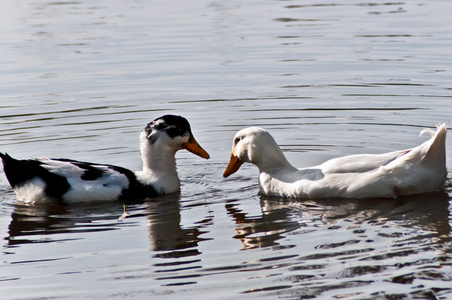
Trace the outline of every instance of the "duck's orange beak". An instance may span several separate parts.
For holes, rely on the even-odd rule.
[[[230,161],[225,171],[224,172],[223,177],[225,177],[225,178],[236,172],[240,167],[243,163],[241,160],[232,153],[231,156]]]
[[[182,144],[182,148],[187,150],[193,153],[194,154],[206,159],[208,159],[211,157],[210,156],[198,143],[194,138],[194,137],[191,136],[188,142]]]

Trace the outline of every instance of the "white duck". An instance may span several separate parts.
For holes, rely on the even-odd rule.
[[[328,198],[332,197],[347,198],[364,198],[375,197],[394,198],[407,195],[442,190],[447,176],[445,143],[447,130],[446,124],[441,124],[436,131],[429,129],[424,129],[421,133],[427,132],[432,135],[431,139],[416,147],[410,149],[381,154],[365,154],[345,156],[329,160],[320,165],[308,168],[298,169],[290,164],[271,135],[263,129],[256,127],[252,127],[241,130],[234,136],[231,159],[223,175],[227,177],[237,171],[244,162],[254,163],[259,169],[259,185],[261,193],[271,196],[277,196],[301,198]]]
[[[152,197],[179,191],[180,183],[176,168],[175,153],[181,149],[185,149],[203,158],[209,159],[209,154],[196,142],[191,131],[190,125],[186,119],[180,116],[166,115],[154,120],[145,127],[140,136],[140,147],[144,170],[135,172],[118,166],[77,161],[68,159],[57,159],[41,158],[25,160],[16,160],[7,154],[0,153],[4,167],[4,171],[9,182],[16,193],[18,199],[27,202],[35,202],[53,199],[64,202],[127,199]]]

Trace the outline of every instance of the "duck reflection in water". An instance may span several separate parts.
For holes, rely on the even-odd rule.
[[[226,204],[226,211],[235,219],[237,235],[233,236],[241,241],[244,249],[248,249],[272,246],[289,247],[292,239],[288,239],[289,246],[276,241],[286,238],[288,234],[298,235],[311,232],[327,226],[335,225],[344,221],[349,225],[346,229],[361,234],[361,238],[366,239],[365,230],[360,230],[361,225],[377,226],[381,228],[389,224],[395,224],[395,227],[413,228],[428,231],[436,237],[440,243],[445,243],[451,240],[451,228],[449,220],[451,214],[449,210],[449,195],[444,192],[436,192],[395,199],[325,199],[307,200],[292,198],[275,197],[260,195],[261,214],[257,216],[249,214],[241,209],[239,201],[231,201]]]
[[[264,210],[265,205],[261,196],[261,203],[262,211],[260,216],[251,215],[238,208],[240,202],[231,201],[225,206],[228,213],[235,221],[237,225],[236,230],[237,234],[233,237],[238,239],[242,242],[244,250],[249,249],[279,245],[277,240],[284,238],[284,234],[298,229],[300,226],[296,220],[292,220],[291,213],[291,208],[282,206],[269,210]]]
[[[201,229],[211,225],[213,217],[208,215],[198,221],[195,225],[185,228],[181,224],[181,210],[179,202],[180,196],[175,194],[137,203],[126,204],[126,209],[131,215],[122,222],[118,222],[118,218],[123,212],[122,204],[108,202],[85,205],[74,205],[68,206],[57,203],[37,203],[33,204],[19,203],[14,204],[14,210],[11,214],[11,220],[7,237],[8,247],[14,247],[22,244],[58,242],[80,239],[80,233],[116,230],[125,224],[136,224],[135,217],[140,217],[143,211],[148,221],[148,233],[152,251],[163,251],[156,256],[171,257],[191,256],[199,254],[197,248],[198,242],[205,239],[199,237],[205,232]]]
[[[199,236],[206,232],[201,229],[213,224],[213,216],[208,214],[202,219],[198,221],[192,226],[184,228],[181,224],[181,208],[178,195],[165,196],[167,197],[158,198],[153,201],[146,202],[146,212],[148,223],[148,229],[150,244],[150,250],[155,251],[163,251],[155,256],[165,258],[191,256],[201,254],[197,248],[199,241],[206,240]]]
[[[9,225],[8,237],[4,238],[8,241],[8,246],[12,247],[23,244],[36,243],[44,243],[67,241],[80,239],[80,235],[61,235],[64,234],[94,232],[113,230],[117,229],[117,219],[120,209],[119,205],[113,205],[110,203],[98,203],[87,206],[83,205],[66,206],[59,203],[53,203],[49,202],[32,204],[21,202],[14,204],[14,210],[11,214],[11,221]]]

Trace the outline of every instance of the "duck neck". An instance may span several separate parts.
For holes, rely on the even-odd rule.
[[[177,173],[175,154],[176,152],[175,150],[170,148],[157,140],[151,145],[143,132],[140,138],[140,146],[141,154],[143,165],[143,174],[146,175],[152,176],[156,181],[164,179],[166,180],[179,181]]]
[[[255,163],[258,167],[260,172],[264,172],[269,173],[277,172],[281,170],[296,169],[290,163],[285,156],[275,141],[273,143],[267,146],[261,157],[258,157],[259,163]]]

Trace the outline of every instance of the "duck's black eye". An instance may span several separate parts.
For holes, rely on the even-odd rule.
[[[165,130],[169,137],[173,138],[177,136],[184,136],[186,132],[182,129],[174,127],[170,127]]]
[[[235,145],[240,142],[241,138],[237,137],[236,139],[235,137],[234,143]]]

